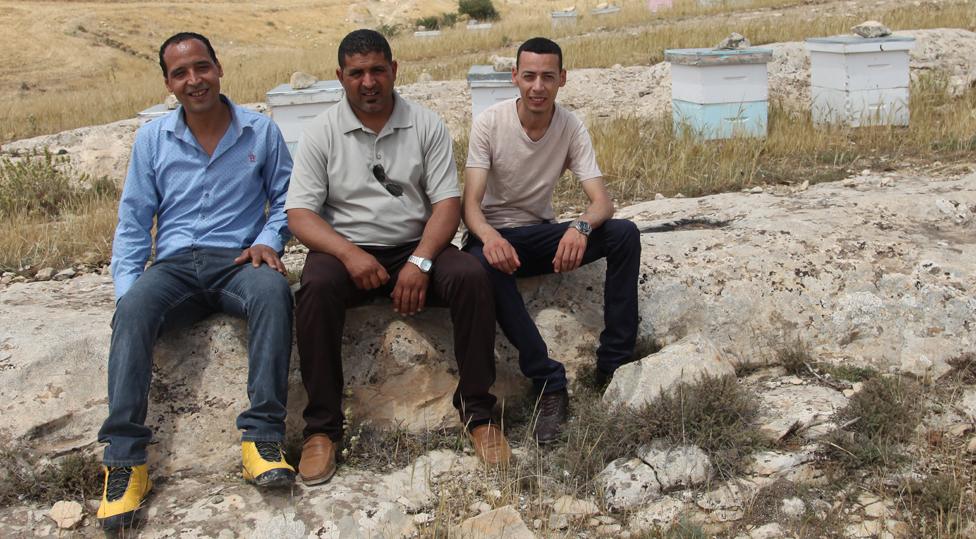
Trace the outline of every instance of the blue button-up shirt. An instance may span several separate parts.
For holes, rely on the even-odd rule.
[[[180,107],[164,117],[146,124],[137,133],[119,207],[119,219],[114,238],[111,267],[117,300],[123,296],[142,273],[152,250],[151,228],[156,217],[155,260],[160,261],[179,252],[194,248],[247,248],[255,244],[265,244],[280,253],[290,236],[284,207],[293,163],[280,131],[270,118],[237,106],[221,95],[231,110],[231,123],[211,156],[204,151],[186,124]]]

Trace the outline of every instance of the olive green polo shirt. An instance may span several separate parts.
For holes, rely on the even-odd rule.
[[[285,209],[302,208],[317,212],[342,236],[354,244],[368,246],[394,246],[403,245],[420,239],[434,203],[460,195],[451,137],[440,117],[431,110],[406,100],[394,92],[394,111],[379,134],[365,127],[356,116],[345,98],[309,122],[298,144]],[[382,165],[389,180],[404,189],[401,197],[394,196],[374,177],[372,169],[377,163]]]

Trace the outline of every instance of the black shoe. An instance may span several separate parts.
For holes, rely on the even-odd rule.
[[[560,436],[563,426],[567,421],[569,398],[566,388],[552,392],[542,394],[538,401],[538,414],[534,431],[534,435],[540,446],[557,441]]]
[[[613,378],[613,373],[607,373],[600,369],[596,368],[593,375],[593,379],[596,389],[603,391],[608,387]]]

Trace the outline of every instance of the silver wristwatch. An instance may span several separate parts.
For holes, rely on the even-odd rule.
[[[413,264],[417,266],[424,274],[429,273],[432,267],[432,260],[415,255],[411,255],[408,259],[408,262]]]
[[[586,221],[579,219],[573,221],[571,226],[583,235],[588,237],[592,230],[590,224]]]

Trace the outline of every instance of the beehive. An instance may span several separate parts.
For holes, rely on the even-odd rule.
[[[282,84],[267,92],[266,99],[271,111],[271,117],[278,125],[289,148],[293,153],[306,122],[320,114],[341,100],[343,96],[343,89],[337,80],[316,81],[311,87],[300,89],[293,89],[290,84]]]
[[[807,39],[806,44],[811,60],[811,92],[813,121],[818,124],[846,124],[853,127],[872,125],[909,125],[909,87],[910,83],[909,52],[914,45],[914,38],[903,36],[890,36],[879,38],[866,38],[850,35]]]
[[[495,71],[491,65],[474,65],[468,70],[467,79],[471,95],[472,109],[472,119],[492,105],[503,100],[519,97],[518,87],[512,82],[512,75],[510,71]]]
[[[665,60],[671,63],[672,87],[672,112],[675,131],[690,129],[699,137],[707,139],[729,138],[735,136],[749,136],[762,137],[766,135],[768,120],[768,84],[767,63],[772,57],[772,49],[748,48],[735,50],[695,49],[670,49],[665,51]]]

